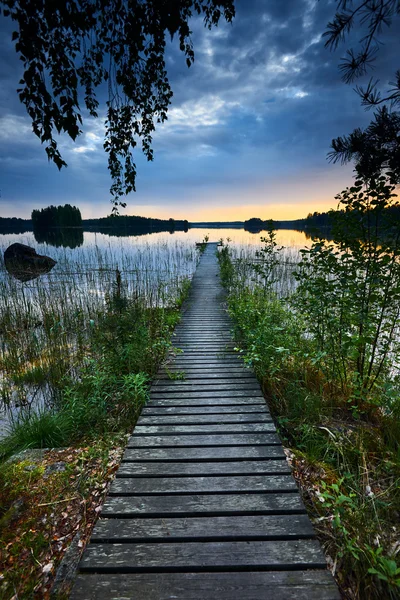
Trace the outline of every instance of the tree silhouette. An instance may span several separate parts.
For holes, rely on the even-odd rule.
[[[348,49],[340,67],[345,82],[350,83],[359,77],[367,73],[373,64],[380,49],[380,37],[384,28],[392,25],[394,19],[400,17],[400,0],[337,0],[338,9],[333,20],[327,24],[327,30],[323,35],[327,38],[325,45],[331,49],[336,49],[340,43],[344,42],[352,29],[359,24],[363,30],[363,35],[360,40],[358,50]],[[377,88],[379,81],[371,78],[366,88],[357,86],[356,89],[362,99],[362,103],[368,107],[389,102],[393,105],[400,105],[400,68],[395,75],[395,81],[388,85],[392,86],[383,97]]]
[[[377,176],[384,170],[391,173],[393,183],[400,183],[400,114],[396,112],[391,112],[385,107],[380,107],[374,115],[374,119],[366,129],[357,128],[350,134],[346,136],[340,136],[332,141],[332,150],[328,154],[328,159],[335,162],[347,163],[355,159],[357,175],[366,181]]]
[[[40,210],[34,209],[31,216],[33,228],[35,230],[48,230],[55,227],[82,227],[82,220],[80,211],[77,207],[67,204],[63,206],[50,206]]]
[[[72,0],[56,3],[51,0],[0,0],[0,12],[12,19],[17,27],[11,36],[24,67],[24,73],[20,82],[19,97],[32,120],[33,130],[44,145],[48,156],[61,170],[66,164],[60,153],[54,133],[65,133],[75,140],[81,133],[83,118],[82,103],[92,117],[97,117],[101,107],[97,92],[102,83],[107,85],[105,148],[112,180],[111,191],[115,211],[121,196],[135,190],[136,167],[131,153],[140,139],[143,152],[149,161],[153,159],[152,138],[155,124],[165,121],[172,94],[167,74],[164,55],[167,35],[177,36],[188,67],[192,64],[194,57],[189,20],[194,15],[201,15],[207,28],[217,25],[222,16],[230,23],[234,16],[233,0]]]
[[[332,139],[331,150],[328,154],[328,160],[345,163],[355,160],[357,176],[367,181],[377,177],[383,171],[387,171],[393,183],[400,183],[400,113],[391,110],[400,105],[400,70],[396,71],[394,82],[390,83],[391,88],[384,94],[378,90],[379,80],[371,78],[366,87],[355,86],[365,108],[378,107],[371,124],[364,130],[358,128],[348,135]],[[335,50],[347,37],[354,26],[360,25],[363,30],[363,36],[360,40],[358,50],[348,49],[347,54],[340,65],[344,82],[350,83],[367,72],[372,66],[380,48],[380,38],[384,27],[390,27],[396,18],[400,17],[400,0],[338,0],[338,9],[333,20],[327,26],[327,31],[323,34],[327,38],[325,46]]]

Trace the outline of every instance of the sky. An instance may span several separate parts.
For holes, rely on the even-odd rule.
[[[154,161],[148,163],[138,150],[135,155],[138,173],[135,192],[126,197],[128,207],[120,213],[165,218],[179,218],[191,221],[231,221],[252,218],[294,219],[304,217],[310,212],[327,210],[336,206],[335,195],[352,182],[352,166],[332,165],[326,158],[332,138],[349,133],[356,127],[366,127],[373,115],[362,108],[353,87],[342,82],[338,65],[347,47],[355,46],[363,33],[357,29],[347,43],[335,52],[325,49],[322,35],[334,15],[336,2],[327,0],[237,0],[234,24],[223,23],[209,32],[198,18],[190,22],[196,61],[189,70],[175,40],[168,44],[166,54],[168,74],[174,94],[166,123],[159,126],[154,136]],[[12,25],[6,17],[0,18],[0,216],[29,217],[32,209],[68,202],[79,207],[84,218],[104,216],[110,213],[110,178],[103,146],[104,125],[102,119],[86,119],[81,137],[74,142],[66,137],[60,138],[60,150],[69,167],[60,172],[47,157],[16,94],[22,68],[11,41]],[[384,85],[393,80],[397,68],[400,42],[400,21],[399,17],[382,37],[382,44],[373,72],[356,83],[364,83],[373,74]]]

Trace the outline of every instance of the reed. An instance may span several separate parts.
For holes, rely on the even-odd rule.
[[[94,240],[85,247],[72,250],[65,248],[36,247],[39,253],[50,254],[58,261],[54,270],[47,275],[27,283],[21,283],[4,272],[0,279],[0,401],[2,410],[10,425],[13,438],[20,440],[12,447],[21,446],[25,431],[28,444],[39,444],[38,438],[28,434],[28,423],[35,424],[41,414],[44,420],[61,420],[70,437],[73,427],[67,424],[67,415],[72,409],[67,399],[82,392],[84,380],[88,385],[88,372],[94,369],[104,388],[106,379],[114,390],[113,406],[122,401],[123,389],[130,384],[124,377],[140,373],[153,374],[168,345],[171,330],[177,318],[177,310],[187,290],[189,282],[197,264],[198,254],[194,244],[160,238],[155,243],[144,240],[114,241],[100,247]],[[111,382],[113,367],[121,376]],[[93,390],[86,394],[85,402],[90,400]],[[111,411],[109,401],[103,416]]]

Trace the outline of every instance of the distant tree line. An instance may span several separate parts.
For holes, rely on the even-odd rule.
[[[188,220],[176,220],[172,218],[167,220],[134,216],[120,216],[112,215],[103,218],[83,220],[79,209],[67,204],[63,206],[51,206],[46,208],[33,210],[32,219],[8,218],[0,217],[0,231],[6,233],[24,233],[30,231],[34,232],[35,238],[38,243],[46,243],[56,246],[77,247],[83,244],[83,231],[92,231],[117,236],[143,235],[158,232],[188,231],[190,227]]]
[[[24,233],[32,230],[32,221],[27,219],[23,219],[14,217],[8,218],[4,217],[0,217],[0,231],[10,234],[13,233]]]
[[[82,226],[82,219],[80,210],[76,207],[66,203],[64,206],[51,206],[38,210],[36,209],[31,212],[32,223],[34,230],[45,230],[56,227],[78,227]]]
[[[336,215],[344,211],[336,210],[332,210],[325,212],[319,212],[309,213],[306,218],[294,220],[280,221],[273,221],[274,228],[279,229],[293,229],[301,231],[316,233],[322,233],[324,237],[332,238],[330,233],[335,221]],[[267,230],[271,220],[264,220],[257,218],[252,218],[244,222],[244,229],[253,233],[259,233]],[[400,221],[400,205],[395,204],[385,209],[385,218],[392,219],[394,223]]]

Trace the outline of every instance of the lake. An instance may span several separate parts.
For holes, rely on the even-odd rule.
[[[54,245],[44,242],[38,243],[33,233],[0,235],[1,264],[0,281],[0,408],[0,437],[10,419],[18,413],[21,406],[31,406],[33,393],[36,407],[48,405],[45,386],[38,392],[25,385],[17,389],[10,382],[8,374],[19,370],[23,373],[48,364],[61,345],[63,354],[73,365],[77,330],[84,338],[118,284],[118,271],[124,294],[142,297],[148,306],[167,306],[175,302],[184,281],[191,278],[197,266],[199,254],[196,244],[208,236],[210,241],[228,240],[235,260],[241,260],[251,279],[250,264],[261,244],[262,233],[254,234],[241,229],[199,229],[169,233],[164,232],[137,236],[113,236],[97,233],[79,231],[79,244],[72,243],[71,238],[65,238],[67,245]],[[4,268],[3,251],[15,241],[34,247],[37,252],[54,258],[58,262],[51,272],[34,280],[23,283],[10,276]],[[299,250],[311,242],[304,233],[292,230],[277,230],[277,243],[286,248],[281,254],[282,265],[279,292],[284,293],[294,287],[292,272],[299,258]],[[47,328],[47,334],[42,333],[45,324]]]

